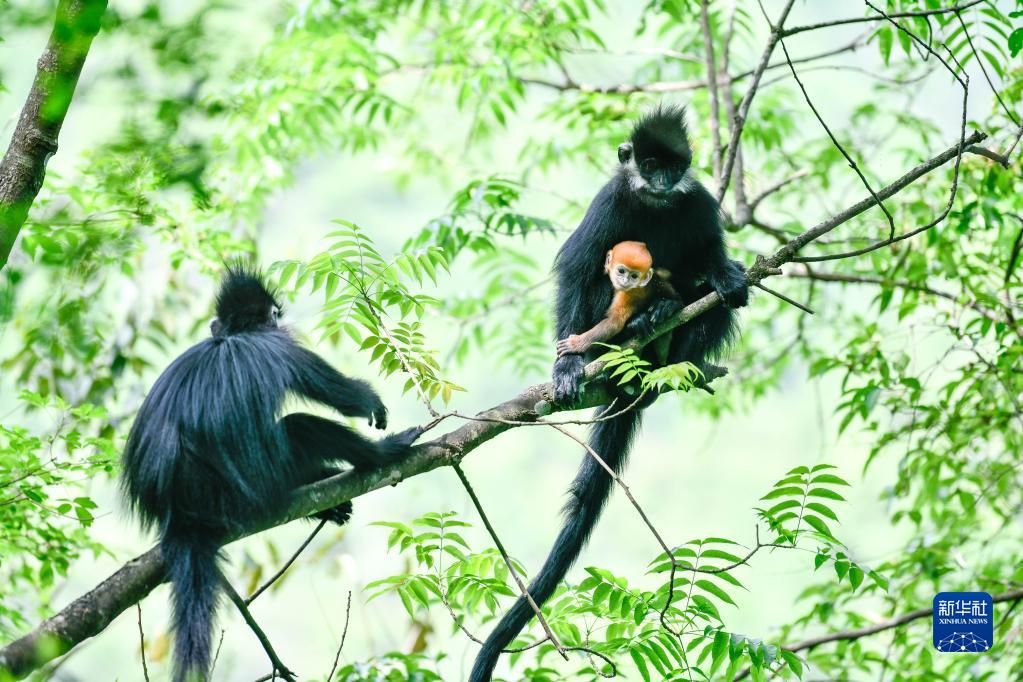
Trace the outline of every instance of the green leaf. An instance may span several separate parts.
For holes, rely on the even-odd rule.
[[[761,500],[766,500],[775,499],[779,497],[788,497],[795,496],[802,497],[804,493],[803,488],[791,487],[783,487],[781,488],[777,488],[761,498]]]
[[[783,649],[780,653],[781,658],[783,659],[788,666],[797,676],[801,678],[803,674],[803,664],[801,659],[794,653]]]
[[[811,490],[807,493],[809,497],[820,497],[840,501],[845,501],[845,498],[838,493],[826,488],[816,488]]]
[[[1012,57],[1016,57],[1023,48],[1023,28],[1018,28],[1011,33],[1008,40],[1008,46]]]
[[[822,503],[814,502],[807,502],[806,508],[822,515],[835,521],[839,521],[837,515],[829,508]]]
[[[715,596],[722,601],[731,605],[736,606],[736,604],[722,588],[715,584],[707,580],[698,580],[693,584]]]
[[[849,486],[850,484],[843,479],[833,474],[822,474],[812,478],[810,482],[812,484],[831,484]]]

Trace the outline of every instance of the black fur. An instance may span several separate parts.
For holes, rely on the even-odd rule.
[[[324,404],[347,416],[365,417],[380,430],[386,427],[387,409],[368,383],[344,377],[317,355],[299,345],[286,330],[277,327],[279,305],[258,274],[236,266],[228,269],[217,298],[217,319],[211,324],[214,335],[181,354],[158,378],[137,414],[124,452],[121,485],[132,508],[147,527],[156,527],[173,592],[173,625],[175,632],[174,681],[206,680],[210,659],[212,625],[221,578],[217,560],[221,545],[233,535],[280,511],[293,488],[336,473],[329,463],[342,459],[358,468],[381,466],[405,454],[420,432],[417,427],[373,442],[338,422],[302,413],[279,418],[285,396],[290,393]],[[344,524],[351,512],[350,502],[317,515]]]
[[[683,302],[661,299],[630,322],[623,335],[645,331],[678,308],[714,290],[723,296],[728,306],[718,306],[672,332],[668,361],[701,363],[721,353],[736,331],[734,307],[746,305],[748,294],[742,266],[727,258],[717,202],[702,185],[688,176],[691,158],[682,108],[666,107],[653,111],[636,124],[629,143],[619,148],[620,165],[616,174],[596,196],[579,226],[560,249],[554,266],[557,281],[556,330],[559,339],[588,330],[604,316],[614,293],[603,270],[604,254],[616,243],[628,240],[645,242],[657,267],[667,268]],[[528,589],[536,604],[545,603],[581,552],[610,494],[613,479],[587,454],[569,492],[565,524],[539,573]],[[501,651],[508,646],[534,615],[526,600],[520,597],[487,639],[473,667],[469,682],[489,682]],[[590,444],[613,470],[619,473],[625,465],[632,438],[640,426],[641,412],[636,410],[592,426]],[[568,406],[578,398],[584,364],[603,351],[597,347],[586,356],[566,355],[557,360],[552,371],[557,402]],[[652,360],[652,348],[644,353]]]

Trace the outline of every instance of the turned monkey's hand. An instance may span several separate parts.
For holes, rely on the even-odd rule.
[[[559,340],[556,344],[557,356],[561,357],[567,354],[579,354],[585,352],[591,346],[579,335],[572,334],[565,339]]]

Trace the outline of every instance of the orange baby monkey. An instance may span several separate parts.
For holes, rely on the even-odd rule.
[[[679,295],[670,284],[671,273],[667,269],[653,267],[653,260],[644,242],[625,241],[617,244],[607,252],[604,270],[608,275],[614,290],[613,299],[604,318],[591,329],[581,334],[573,334],[556,342],[557,356],[574,353],[584,353],[595,343],[608,341],[620,333],[630,318],[642,310],[658,295],[680,300]]]

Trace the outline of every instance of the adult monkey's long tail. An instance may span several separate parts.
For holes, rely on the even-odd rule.
[[[613,480],[599,463],[587,452],[578,473],[569,490],[570,498],[565,508],[565,523],[539,573],[527,590],[538,606],[544,604],[580,554],[599,518],[611,491]],[[504,615],[486,641],[478,655],[469,678],[469,682],[489,682],[502,650],[508,646],[534,616],[534,612],[524,597],[519,597],[510,610]],[[607,421],[597,422],[592,427],[590,446],[617,475],[622,469],[628,456],[632,438],[640,423],[641,415],[640,411],[630,411]]]
[[[176,682],[205,682],[210,667],[213,620],[220,590],[220,571],[218,567],[219,544],[204,534],[180,535],[175,532],[164,532],[160,545],[164,560],[168,567],[168,577],[171,584],[173,613],[172,620],[175,637],[172,679]]]

